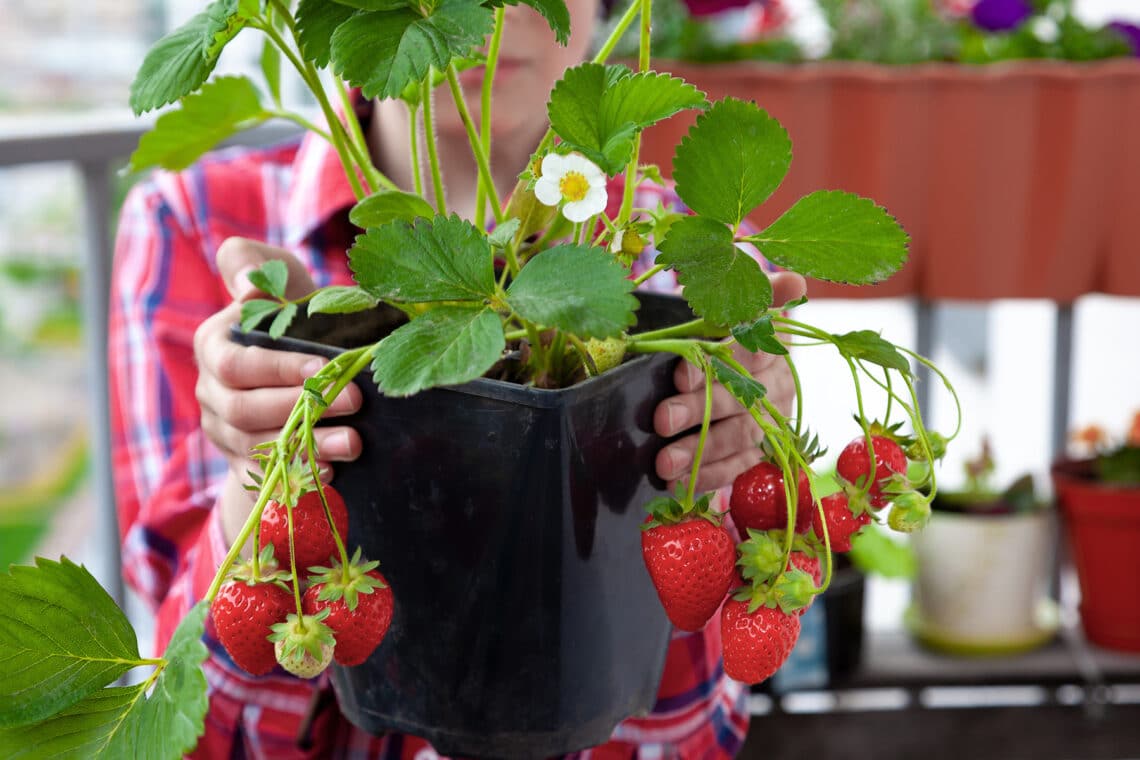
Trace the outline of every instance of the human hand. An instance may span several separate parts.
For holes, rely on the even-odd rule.
[[[713,387],[712,422],[707,437],[697,484],[697,491],[709,491],[730,484],[737,475],[760,460],[761,452],[757,445],[764,436],[754,420],[719,382]],[[659,435],[670,437],[700,425],[705,405],[704,374],[692,364],[682,361],[675,370],[674,381],[679,393],[663,400],[654,412],[654,428]],[[794,396],[794,385],[790,371],[783,357],[764,353],[753,354],[736,343],[733,347],[734,356],[767,390],[767,398],[785,414],[790,413]],[[671,491],[677,481],[688,479],[699,435],[695,432],[665,447],[658,453],[655,464],[658,476],[667,481]],[[789,272],[771,274],[774,304],[783,304],[801,297],[806,293],[806,282],[802,276]]]
[[[204,321],[194,333],[194,353],[199,372],[196,394],[201,410],[201,425],[208,439],[228,458],[231,472],[223,505],[223,523],[228,539],[233,528],[240,528],[250,505],[249,500],[234,499],[235,484],[248,481],[247,471],[256,469],[249,456],[253,446],[276,438],[302,392],[304,381],[318,371],[327,361],[314,355],[242,346],[229,339],[230,326],[240,319],[241,302],[257,296],[257,292],[246,275],[272,258],[284,261],[289,268],[287,298],[298,298],[313,290],[315,285],[301,263],[290,252],[250,240],[229,237],[219,248],[215,260],[234,302]],[[326,426],[313,431],[322,473],[329,472],[328,462],[354,460],[360,454],[361,444],[358,432],[348,426]],[[358,387],[350,383],[325,412],[325,416],[349,415],[360,407],[362,396]]]

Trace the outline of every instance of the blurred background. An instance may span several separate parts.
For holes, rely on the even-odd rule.
[[[1031,619],[983,630],[992,620],[955,627],[962,607],[941,618],[930,568],[944,578],[951,565],[914,543],[874,535],[855,553],[858,567],[816,618],[791,665],[753,695],[758,731],[778,720],[791,726],[771,757],[868,757],[867,726],[885,737],[904,714],[926,729],[897,733],[876,754],[990,757],[1140,757],[1140,619],[1132,619],[1134,642],[1090,642],[1082,625],[1081,589],[1063,519],[1057,519],[1050,466],[1073,450],[1070,432],[1095,425],[1112,441],[1125,440],[1140,405],[1140,57],[1140,0],[1049,2],[970,0],[662,0],[654,21],[661,68],[674,69],[712,94],[753,98],[789,128],[796,154],[788,191],[838,187],[872,196],[894,212],[913,237],[912,262],[896,282],[860,293],[814,286],[799,318],[835,332],[868,328],[929,355],[955,383],[964,418],[959,438],[938,470],[943,489],[996,494],[1027,475],[1037,490],[1030,514],[1045,525],[1044,542],[1028,543],[1014,565],[1030,569]],[[85,563],[118,595],[116,539],[101,510],[112,496],[104,471],[106,416],[101,360],[107,271],[117,208],[133,180],[120,171],[146,124],[126,109],[128,86],[150,43],[201,9],[197,0],[0,0],[0,566],[63,553]],[[828,356],[802,350],[798,358],[812,428],[834,455],[858,431],[848,413],[854,399],[833,392],[830,378],[847,370]],[[955,403],[937,380],[925,377],[919,393],[933,427],[949,434],[956,424]],[[218,70],[256,73],[261,42],[249,34],[228,47]],[[840,727],[836,715],[858,716],[849,738],[824,742],[813,720]],[[984,536],[935,533],[959,558],[987,540]],[[668,154],[653,155],[654,136],[647,135],[647,151],[668,174]],[[960,744],[964,715],[978,743]],[[283,132],[270,130],[244,139],[276,140]],[[126,600],[145,632],[147,613]],[[1140,578],[1140,559],[1121,571]],[[304,104],[300,87],[285,97]]]

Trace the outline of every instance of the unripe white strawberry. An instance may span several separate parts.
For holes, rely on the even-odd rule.
[[[326,609],[315,615],[298,615],[294,613],[289,614],[286,622],[274,625],[270,640],[274,641],[274,650],[278,663],[287,671],[301,678],[313,678],[325,670],[332,661],[335,644],[335,638],[331,630],[322,622],[330,612]]]
[[[626,339],[622,336],[602,340],[596,339],[587,340],[585,344],[587,352],[594,363],[594,372],[587,368],[589,374],[600,374],[619,365],[625,357]]]

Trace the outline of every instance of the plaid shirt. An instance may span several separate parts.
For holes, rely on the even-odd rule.
[[[225,238],[239,235],[291,250],[308,267],[317,286],[351,283],[345,252],[355,232],[346,217],[354,198],[335,153],[324,141],[309,134],[299,141],[263,149],[218,151],[182,174],[158,173],[132,190],[120,217],[113,272],[109,341],[115,483],[126,581],[153,605],[156,615],[156,650],[164,648],[179,620],[205,592],[226,551],[215,503],[227,471],[226,462],[201,429],[192,341],[197,325],[231,301],[215,266],[214,253]],[[346,721],[330,697],[327,677],[301,681],[279,669],[264,677],[251,677],[232,663],[207,626],[209,710],[195,758],[369,758],[423,760],[439,757],[424,740],[409,736],[372,737]],[[747,725],[746,688],[722,674],[719,625],[712,623],[702,633],[674,633],[654,710],[649,716],[623,721],[607,744],[574,755],[583,760],[732,757],[743,743]],[[666,189],[645,187],[637,200],[638,207],[680,206],[676,196]],[[309,749],[297,747],[297,736],[303,718],[315,712]],[[676,287],[670,272],[654,276],[644,287],[666,291]],[[610,200],[620,199],[619,185],[611,187]],[[647,249],[639,269],[655,255]]]

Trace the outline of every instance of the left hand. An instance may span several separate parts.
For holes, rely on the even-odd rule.
[[[762,454],[758,446],[764,435],[753,419],[719,382],[713,388],[712,421],[706,441],[697,486],[697,492],[714,490],[731,483],[738,474],[760,461]],[[693,432],[663,448],[656,457],[656,473],[673,488],[678,480],[687,480],[690,473],[705,403],[704,374],[689,362],[681,362],[676,369],[674,381],[679,393],[662,401],[654,412],[654,428],[659,435],[670,437],[691,429]],[[753,354],[736,343],[733,347],[734,356],[767,390],[767,398],[786,415],[790,413],[794,396],[794,383],[784,357],[763,353]],[[771,275],[774,294],[773,303],[780,304],[802,297],[806,291],[806,283],[799,274],[784,272]]]

